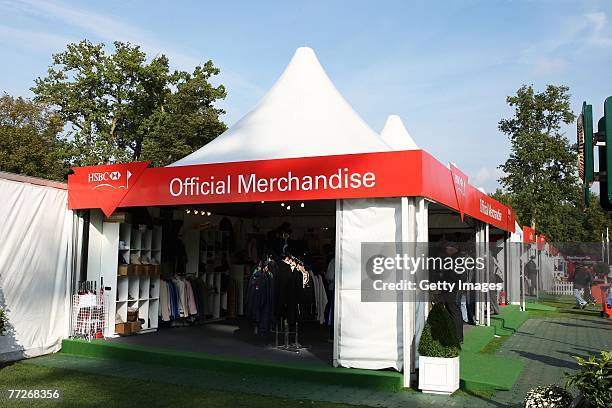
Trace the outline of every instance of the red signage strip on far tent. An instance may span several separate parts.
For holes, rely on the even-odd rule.
[[[537,248],[538,250],[542,250],[543,249],[546,242],[546,238],[545,235],[541,234],[536,237],[537,244]]]
[[[535,243],[536,241],[536,234],[534,229],[526,226],[523,226],[523,243],[530,244]]]
[[[455,193],[457,203],[457,207],[460,213],[461,220],[463,221],[464,217],[464,211],[466,204],[467,198],[468,176],[458,169],[455,165],[451,163],[449,167],[451,175]]]
[[[155,168],[146,168],[147,163],[133,163],[75,168],[68,181],[69,198],[68,203],[70,209],[101,208],[108,217],[118,207],[152,206],[242,202],[398,197],[403,196],[420,196],[428,198],[473,217],[505,230],[513,231],[514,221],[512,210],[467,183],[465,177],[465,196],[460,210],[451,171],[429,154],[421,150],[388,152],[266,160]],[[122,184],[128,173],[132,173],[128,184]],[[121,177],[108,183],[111,176],[116,177],[118,172]]]

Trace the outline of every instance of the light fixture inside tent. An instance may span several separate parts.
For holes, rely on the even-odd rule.
[[[389,115],[383,128],[380,133],[381,139],[388,145],[395,150],[418,150],[419,148],[411,136],[406,129],[401,119],[398,115]]]

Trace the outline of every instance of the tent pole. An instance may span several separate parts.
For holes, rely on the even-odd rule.
[[[339,350],[340,324],[341,309],[340,294],[342,271],[342,247],[341,243],[342,239],[342,207],[343,201],[339,199],[336,200],[335,223],[336,227],[335,236],[335,255],[334,292],[333,331],[334,335],[333,342],[333,366],[338,368]]]
[[[411,385],[411,375],[414,371],[415,367],[414,359],[412,358],[415,333],[415,326],[414,321],[415,317],[414,304],[415,299],[413,291],[402,291],[402,328],[403,350],[403,386],[408,389]],[[415,255],[416,247],[414,243],[416,236],[416,211],[414,198],[410,197],[401,197],[401,237],[402,243],[401,248],[402,252],[407,252],[411,257]]]

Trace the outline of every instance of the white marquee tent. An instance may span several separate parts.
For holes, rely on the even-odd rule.
[[[300,47],[279,79],[253,110],[212,142],[172,165],[178,166],[251,160],[258,160],[375,152],[393,150],[365,122],[352,108],[334,86],[311,48]],[[361,242],[388,242],[405,240],[408,229],[407,199],[389,198],[336,200],[336,279],[334,365],[371,369],[393,368],[402,370],[404,341],[408,344],[412,343],[413,330],[403,333],[402,303],[361,303],[360,279],[361,269]]]
[[[415,141],[406,129],[402,120],[398,115],[389,115],[383,128],[380,133],[380,136],[385,143],[395,150],[415,150],[419,149]]]
[[[297,51],[281,76],[256,107],[220,136],[195,152],[174,163],[173,166],[253,160],[304,157],[387,151],[391,150],[353,109],[333,85],[311,48],[301,47]]]

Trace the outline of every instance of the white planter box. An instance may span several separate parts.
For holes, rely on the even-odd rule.
[[[419,356],[419,377],[418,384],[423,393],[446,394],[451,394],[459,388],[460,370],[460,357],[450,358],[444,358]]]

